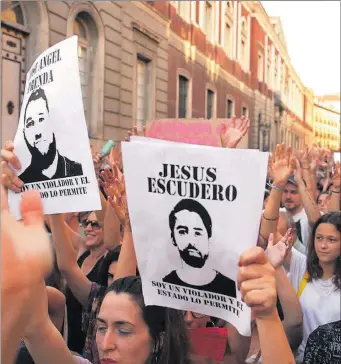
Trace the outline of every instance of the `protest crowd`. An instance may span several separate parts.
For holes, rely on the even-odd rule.
[[[334,163],[332,152],[315,147],[297,151],[279,144],[269,158],[267,181],[264,192],[264,203],[257,245],[243,253],[239,260],[238,286],[244,301],[252,310],[251,319],[252,337],[242,336],[230,323],[197,312],[181,311],[164,307],[145,305],[134,248],[131,224],[127,205],[122,158],[118,142],[107,157],[93,152],[93,162],[101,198],[102,209],[98,211],[45,215],[38,195],[33,191],[25,192],[21,201],[22,222],[16,222],[8,212],[7,197],[8,189],[18,193],[23,185],[16,172],[20,165],[12,142],[7,142],[1,151],[2,177],[2,363],[75,363],[163,363],[337,363],[340,358],[340,296],[341,273],[340,248],[341,218],[340,211],[340,162]],[[242,119],[235,119],[228,128],[222,129],[221,135],[222,147],[235,148],[245,132]],[[205,338],[199,342],[201,346],[208,345],[207,356],[201,355],[194,342],[192,333],[196,331],[204,332],[212,328],[226,331],[205,343]],[[47,258],[46,241],[48,235],[52,243],[55,257],[53,265]],[[214,353],[223,347],[222,360],[217,360]],[[134,127],[133,134],[139,134]]]
[[[179,139],[175,142],[153,138],[148,132],[148,125],[139,131],[136,125],[123,141],[109,142],[98,152],[88,142],[79,81],[77,77],[77,39],[70,37],[60,48],[56,61],[65,62],[68,68],[55,68],[49,85],[27,87],[15,140],[5,142],[1,150],[1,243],[2,247],[1,316],[1,362],[5,364],[195,364],[207,363],[246,364],[337,364],[341,358],[341,331],[340,308],[341,266],[340,252],[341,230],[340,192],[341,178],[339,154],[316,146],[298,151],[281,143],[270,153],[236,148],[250,128],[250,120],[244,116],[208,122],[221,124],[215,131],[219,140],[216,146],[199,145]],[[69,107],[56,107],[55,100],[61,100],[67,91],[79,95]],[[67,74],[74,83],[71,88],[58,88],[59,72]],[[44,52],[27,75],[44,72]],[[81,127],[71,136],[70,120]],[[72,148],[65,148],[64,140],[69,140]]]

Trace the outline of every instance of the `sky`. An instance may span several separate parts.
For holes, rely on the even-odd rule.
[[[280,16],[291,62],[294,68],[306,87],[313,89],[315,95],[320,95],[340,92],[340,1],[279,1],[261,1],[266,11],[269,16]]]

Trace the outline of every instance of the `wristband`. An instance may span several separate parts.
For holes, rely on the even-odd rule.
[[[271,187],[271,188],[281,192],[285,191],[284,190],[284,188],[277,186],[276,185],[272,183],[268,183],[268,186]]]
[[[263,217],[265,220],[272,221],[277,221],[279,218],[279,216],[275,218],[268,218],[264,216],[264,215],[263,213]]]

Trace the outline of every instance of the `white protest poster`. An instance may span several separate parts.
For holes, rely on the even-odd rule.
[[[233,150],[211,147],[190,148],[186,145],[167,143],[151,143],[138,141],[122,144],[122,148],[127,198],[136,254],[143,285],[144,298],[147,305],[157,305],[201,313],[221,318],[233,324],[242,335],[250,335],[250,310],[241,300],[241,295],[236,286],[239,256],[249,248],[256,245],[263,202],[263,193],[266,177],[268,154],[245,150]]]
[[[74,36],[63,41],[44,51],[33,64],[27,75],[25,91],[16,135],[14,140],[15,152],[21,163],[22,170],[18,171],[18,176],[25,183],[20,194],[9,192],[9,202],[11,211],[16,218],[20,218],[19,204],[22,193],[26,190],[34,189],[39,191],[42,198],[45,214],[97,210],[101,208],[98,186],[93,165],[82,101],[77,51],[78,45],[78,37]]]

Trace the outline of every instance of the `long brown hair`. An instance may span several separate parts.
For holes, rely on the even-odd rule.
[[[331,212],[324,215],[319,218],[314,225],[312,232],[311,240],[309,245],[307,259],[307,269],[309,276],[309,282],[313,279],[321,278],[323,274],[323,270],[319,263],[319,260],[315,248],[315,239],[316,231],[319,225],[325,223],[334,225],[338,232],[341,234],[341,212],[339,211],[337,212]],[[341,288],[341,259],[340,254],[336,261],[334,267],[334,275],[333,282],[335,286],[339,289]]]

